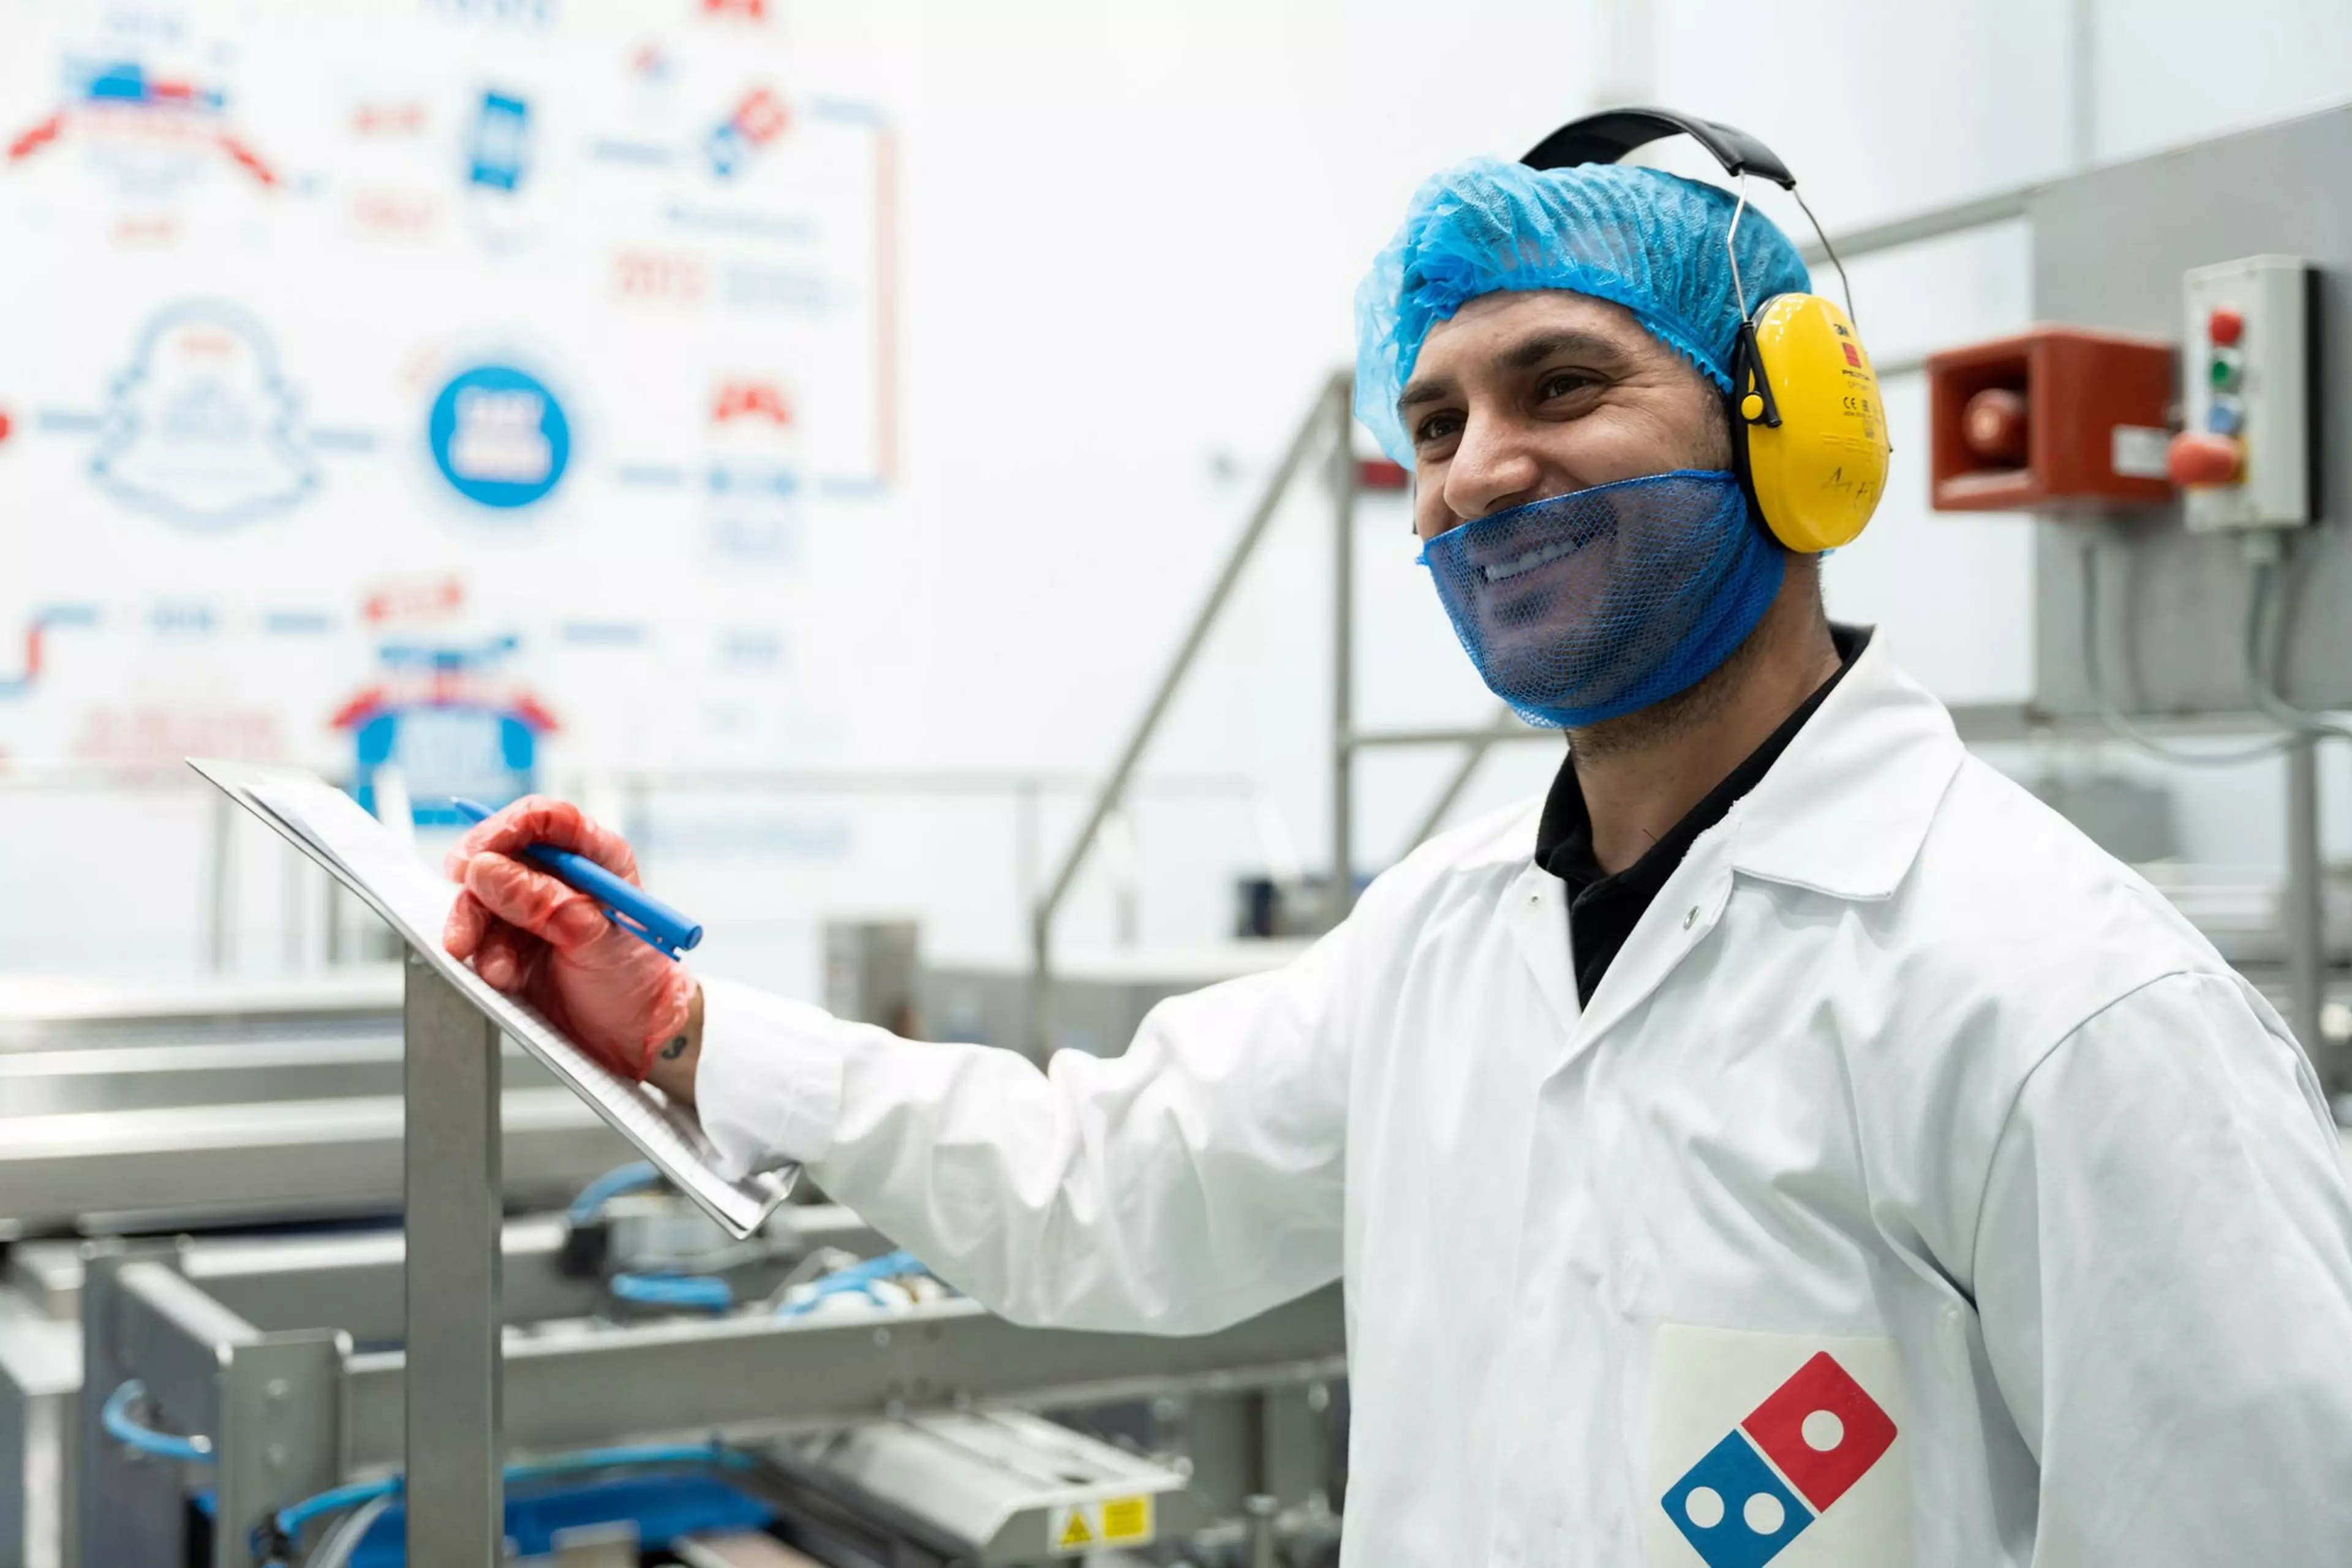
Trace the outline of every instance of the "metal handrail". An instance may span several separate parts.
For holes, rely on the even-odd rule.
[[[714,767],[658,769],[580,769],[565,773],[551,787],[561,790],[586,781],[630,792],[772,793],[822,795],[986,795],[1092,793],[1099,787],[1097,775],[1074,770],[990,769],[795,769]],[[159,763],[12,763],[0,767],[0,793],[152,791],[203,796],[212,788],[181,761]],[[1170,795],[1245,795],[1257,793],[1257,781],[1244,773],[1158,773],[1136,786]],[[348,788],[349,776],[333,769],[320,771],[327,782]]]
[[[635,815],[663,792],[928,799],[1005,800],[1014,804],[1020,900],[1033,883],[1040,804],[1097,791],[1097,778],[1083,773],[982,769],[866,770],[691,768],[593,772],[551,782],[549,788],[579,800],[594,786],[612,786],[630,803],[621,826],[635,838],[643,820]],[[0,768],[0,800],[11,795],[116,791],[175,796],[209,805],[196,934],[200,966],[217,973],[231,964],[237,809],[183,763],[16,763]],[[1262,800],[1258,781],[1243,773],[1156,773],[1129,780],[1124,794],[1160,798]],[[343,957],[341,919],[330,878],[326,952],[330,964]],[[282,931],[289,954],[302,950],[301,927],[290,911]],[[288,866],[299,873],[309,862],[289,849]],[[348,787],[348,777],[330,774],[330,782]],[[289,890],[286,906],[291,911],[299,901]]]
[[[1849,258],[1958,235],[2030,216],[2033,199],[2048,187],[2046,183],[2037,182],[1990,193],[1862,226],[1840,235],[1833,243],[1838,255]],[[1808,266],[1828,258],[1829,251],[1817,240],[1801,244],[1798,251]]]
[[[1052,925],[1109,818],[1118,811],[1143,752],[1158,731],[1174,698],[1310,453],[1337,432],[1337,450],[1347,458],[1344,492],[1352,500],[1352,450],[1349,439],[1352,377],[1339,373],[1318,391],[1160,679],[1049,887],[1033,910],[1032,963],[1029,991],[1029,1034],[1041,1051],[1045,1046],[1052,980]]]

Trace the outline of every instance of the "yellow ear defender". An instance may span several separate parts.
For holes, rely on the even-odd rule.
[[[1890,451],[1878,382],[1851,316],[1851,289],[1835,253],[1785,165],[1766,145],[1736,128],[1665,110],[1631,107],[1581,118],[1553,132],[1520,160],[1537,170],[1617,161],[1637,147],[1679,133],[1692,137],[1739,182],[1738,201],[1726,238],[1742,321],[1731,371],[1730,415],[1735,468],[1755,508],[1776,539],[1791,551],[1811,554],[1847,544],[1864,531],[1884,490]],[[1815,293],[1784,293],[1750,304],[1739,274],[1735,241],[1753,172],[1796,195],[1838,272],[1849,308]]]

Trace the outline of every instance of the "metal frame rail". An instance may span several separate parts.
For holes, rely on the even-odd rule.
[[[667,791],[701,795],[1005,802],[1013,810],[1016,902],[1024,909],[1034,903],[1040,816],[1046,801],[1069,795],[1089,800],[1099,785],[1096,774],[1075,772],[971,768],[828,770],[803,768],[651,769],[590,770],[553,781],[548,787],[576,800],[609,792],[615,796],[625,835],[641,845],[650,803]],[[236,804],[196,779],[182,765],[16,763],[0,773],[0,796],[17,792],[115,789],[207,799],[196,953],[201,970],[218,974],[236,969],[241,936],[233,894],[239,883]],[[287,912],[278,932],[285,968],[305,968],[311,952],[310,918],[323,917],[324,963],[337,965],[353,955],[345,917],[352,907],[330,875],[318,874],[325,898],[314,910],[302,885],[309,859],[289,847],[280,904]],[[1251,797],[1256,786],[1242,773],[1160,773],[1132,784],[1132,792],[1180,797]]]
[[[1353,503],[1357,481],[1352,448],[1351,376],[1341,373],[1331,377],[1316,395],[1128,739],[1055,877],[1033,910],[1028,1034],[1041,1053],[1048,1042],[1054,921],[1102,833],[1125,799],[1140,760],[1277,512],[1318,446],[1328,446],[1342,559],[1351,559]],[[1334,703],[1345,734],[1353,674],[1343,658],[1334,677]],[[1343,628],[1352,625],[1351,574],[1341,573],[1335,608]],[[1335,849],[1346,864],[1348,812],[1340,812],[1335,830]],[[1348,788],[1348,771],[1344,760],[1336,759],[1338,789]]]
[[[887,1413],[988,1402],[1051,1409],[1174,1394],[1238,1394],[1329,1380],[1344,1374],[1342,1301],[1335,1285],[1217,1334],[1183,1338],[1025,1329],[961,1299],[853,1320],[751,1316],[617,1325],[562,1321],[505,1336],[502,1361],[504,1421],[487,1460],[489,1493],[507,1451],[549,1453],[633,1436],[719,1434],[747,1441]],[[226,1567],[250,1561],[250,1529],[267,1514],[366,1473],[407,1463],[410,1519],[434,1511],[415,1463],[422,1436],[472,1465],[475,1451],[446,1426],[477,1427],[485,1396],[451,1386],[452,1357],[428,1367],[410,1350],[358,1350],[347,1328],[263,1328],[222,1298],[256,1310],[281,1300],[269,1247],[251,1248],[251,1279],[223,1258],[195,1279],[171,1247],[134,1251],[115,1244],[91,1255],[80,1289],[85,1364],[72,1449],[75,1541],[69,1565],[185,1561],[184,1477],[176,1464],[131,1454],[104,1436],[99,1409],[125,1378],[142,1381],[160,1424],[215,1439],[212,1561]],[[485,1543],[478,1514],[436,1521],[429,1546],[411,1530],[408,1561],[442,1567],[498,1559],[497,1519]],[[371,1251],[337,1293],[381,1293],[393,1263]],[[486,1484],[469,1472],[449,1476],[446,1454],[439,1489],[479,1499]],[[0,1478],[0,1523],[9,1522],[22,1468]],[[435,1286],[429,1259],[407,1272],[409,1296]],[[448,1423],[441,1404],[460,1397],[460,1420]],[[314,1279],[312,1302],[333,1276]],[[0,1563],[13,1539],[0,1530]]]
[[[1331,469],[1335,500],[1331,913],[1336,921],[1353,906],[1354,769],[1357,752],[1370,749],[1459,744],[1465,752],[1404,847],[1409,849],[1437,831],[1495,743],[1544,738],[1558,743],[1558,732],[1523,725],[1507,708],[1482,728],[1359,732],[1354,728],[1354,504],[1358,477],[1354,459],[1349,375],[1341,372],[1321,392],[1178,647],[1033,921],[1032,1040],[1043,1050],[1051,997],[1051,925],[1108,818],[1116,811],[1134,770],[1322,426],[1334,431]],[[2288,938],[2289,1016],[2315,1057],[2326,1050],[2320,1019],[2326,973],[2315,742],[2306,735],[2287,748],[2288,884],[2284,918]],[[2034,198],[2046,185],[2035,182],[1850,230],[1834,242],[1840,257],[1857,258],[2031,218]],[[1975,704],[1952,710],[1964,742],[2021,740],[2058,733],[2104,734],[2098,723],[2041,712],[2029,704]],[[2177,733],[2240,733],[2275,728],[2254,713],[2157,721],[2147,727]],[[1911,374],[1924,369],[1925,354],[1881,359],[1881,375]],[[1809,265],[1828,258],[1817,238],[1800,247]]]

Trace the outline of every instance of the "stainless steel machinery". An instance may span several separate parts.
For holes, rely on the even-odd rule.
[[[499,1057],[504,1206],[494,1264],[411,1278],[401,1215],[413,1115],[446,1116],[404,1100],[403,975],[375,970],[287,987],[206,985],[132,996],[0,998],[0,1568],[305,1560],[345,1510],[277,1540],[270,1521],[304,1500],[398,1475],[441,1413],[480,1408],[485,1380],[453,1380],[446,1332],[439,1372],[418,1372],[413,1297],[495,1286],[497,1465],[513,1466],[517,1551],[581,1568],[663,1553],[692,1564],[1031,1563],[1107,1551],[1141,1561],[1244,1563],[1261,1549],[1318,1563],[1337,1538],[1345,1401],[1341,1313],[1334,1289],[1219,1335],[1179,1341],[1022,1330],[940,1289],[778,1316],[769,1298],[889,1246],[845,1211],[819,1203],[788,1206],[751,1243],[731,1244],[695,1210],[656,1191],[614,1197],[593,1219],[548,1212],[632,1151],[511,1045]],[[724,1277],[734,1306],[635,1298],[622,1279],[701,1269]],[[648,1499],[640,1517],[567,1528],[547,1521],[589,1495]],[[158,1458],[109,1432],[110,1420],[203,1444],[200,1459]],[[376,1521],[350,1562],[374,1568],[402,1532],[397,1510]],[[685,1448],[717,1456],[706,1463],[644,1464],[627,1456]],[[694,1524],[715,1499],[754,1522]],[[618,1447],[629,1462],[583,1471],[581,1463]]]
[[[562,1479],[617,1481],[568,1468],[581,1450],[673,1455],[667,1465],[626,1458],[605,1468],[652,1485],[653,1519],[691,1520],[711,1480],[674,1455],[699,1447],[758,1527],[819,1564],[1042,1563],[1077,1553],[1063,1545],[1176,1547],[1206,1563],[1220,1539],[1241,1542],[1250,1495],[1279,1496],[1294,1539],[1331,1540],[1343,1336],[1336,1289],[1214,1336],[1172,1339],[1025,1330],[951,1295],[778,1316],[762,1295],[815,1258],[856,1257],[884,1244],[845,1210],[816,1205],[782,1210],[754,1256],[729,1269],[745,1305],[725,1313],[682,1306],[635,1310],[614,1294],[612,1265],[645,1263],[644,1248],[676,1248],[698,1222],[677,1200],[647,1195],[616,1203],[600,1240],[614,1255],[582,1258],[579,1226],[555,1215],[509,1221],[500,1239],[504,1447]],[[248,1563],[308,1560],[269,1535],[273,1515],[402,1468],[414,1380],[403,1348],[405,1243],[397,1230],[17,1245],[0,1297],[0,1564]],[[135,1382],[141,1427],[201,1439],[210,1454],[196,1463],[150,1455],[110,1434],[108,1406]],[[656,1552],[689,1540],[713,1562],[696,1532],[626,1519],[590,1539]],[[1097,1436],[1039,1418],[1036,1410],[1066,1411]]]
[[[398,964],[377,964],[274,983],[221,980],[142,988],[16,984],[0,992],[0,1238],[101,1235],[397,1214],[402,1206],[402,980]],[[510,1206],[558,1205],[593,1177],[630,1157],[627,1144],[511,1044],[503,1060],[504,1192]]]

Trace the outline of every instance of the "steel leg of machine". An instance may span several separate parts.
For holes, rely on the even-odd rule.
[[[407,1561],[437,1568],[495,1568],[502,1552],[499,1058],[497,1028],[431,967],[411,954],[405,985],[405,1434]]]
[[[2291,1023],[2323,1080],[2331,1089],[2341,1088],[2342,1063],[2335,1059],[2321,1025],[2328,961],[2325,922],[2325,856],[2321,839],[2318,735],[2306,731],[2296,735],[2287,749],[2286,875],[2284,924],[2286,939]]]
[[[1258,1479],[1261,1405],[1250,1392],[1197,1394],[1187,1399],[1166,1401],[1179,1447],[1189,1456],[1192,1465],[1192,1486],[1208,1508],[1222,1515],[1239,1513],[1245,1497],[1260,1489]]]
[[[1332,880],[1329,891],[1329,918],[1335,925],[1349,914],[1355,902],[1353,839],[1355,806],[1354,673],[1356,590],[1355,506],[1358,488],[1351,403],[1345,395],[1332,399],[1336,437],[1329,465],[1334,505],[1333,667],[1332,688]]]
[[[0,1568],[25,1568],[30,1558],[31,1505],[27,1474],[28,1445],[34,1415],[34,1401],[11,1373],[5,1358],[0,1358]]]
[[[341,1371],[350,1348],[347,1337],[329,1329],[269,1334],[235,1349],[221,1368],[220,1425],[216,1444],[216,1500],[212,1563],[238,1563],[248,1556],[254,1525],[284,1507],[338,1485],[343,1479],[347,1446],[341,1410]]]
[[[89,1258],[81,1304],[83,1370],[76,1437],[75,1513],[79,1522],[71,1561],[85,1568],[183,1562],[187,1554],[184,1468],[173,1460],[137,1454],[105,1433],[100,1414],[106,1399],[129,1378],[141,1381],[165,1429],[215,1437],[220,1431],[220,1385],[224,1365],[261,1336],[253,1327],[152,1256],[137,1256],[117,1245],[95,1251]]]
[[[58,1568],[70,1563],[72,1447],[81,1382],[81,1336],[78,1324],[20,1318],[12,1322],[0,1318],[0,1568]]]
[[[233,963],[235,804],[223,795],[213,802],[205,928],[206,965],[214,973],[226,973]]]
[[[1260,1471],[1256,1485],[1262,1492],[1275,1496],[1286,1505],[1298,1504],[1318,1497],[1328,1504],[1332,1465],[1328,1386],[1319,1383],[1265,1390],[1260,1409],[1262,1426]]]

